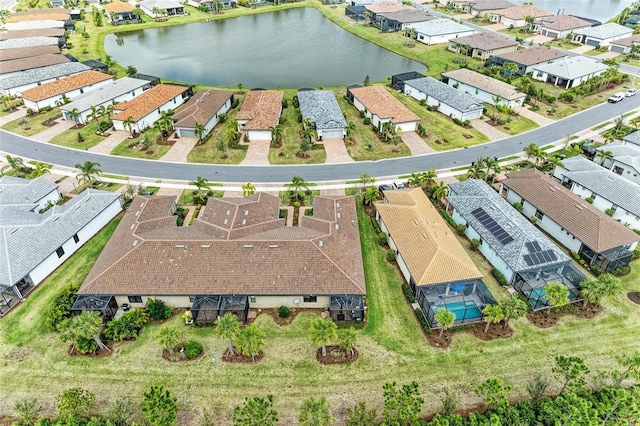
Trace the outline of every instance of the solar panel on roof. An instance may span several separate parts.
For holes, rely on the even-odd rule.
[[[506,245],[514,240],[507,231],[502,228],[483,208],[477,208],[471,212],[474,217],[503,245]]]
[[[524,254],[523,259],[528,266],[533,266],[533,261],[529,255],[525,255]]]
[[[548,252],[549,251],[544,251],[539,253],[543,258],[545,262],[549,262],[551,261],[551,257]]]
[[[537,252],[543,250],[537,241],[534,241],[532,242],[531,243],[534,248],[534,252],[535,251]]]

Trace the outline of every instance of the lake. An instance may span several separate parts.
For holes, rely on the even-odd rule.
[[[594,19],[605,22],[621,12],[625,7],[629,7],[633,2],[633,0],[534,0],[533,5],[549,12],[557,13],[560,10],[564,9],[564,14],[569,14]],[[528,0],[510,0],[517,4],[521,4]]]
[[[229,19],[121,33],[120,41],[113,33],[105,38],[105,52],[123,66],[133,65],[141,72],[167,79],[206,85],[235,87],[241,82],[245,88],[294,88],[361,84],[368,73],[372,82],[385,80],[387,76],[412,70],[425,71],[425,66],[379,47],[352,34],[333,23],[313,8],[298,8]]]

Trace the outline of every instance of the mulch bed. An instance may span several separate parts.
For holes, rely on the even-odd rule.
[[[511,327],[503,328],[502,323],[495,324],[491,324],[486,334],[484,333],[484,329],[487,323],[481,322],[483,323],[478,323],[460,326],[464,328],[456,330],[456,328],[444,331],[442,338],[439,338],[440,330],[432,330],[431,335],[427,335],[427,339],[430,345],[437,348],[446,348],[451,345],[453,336],[458,333],[468,333],[481,340],[488,341],[503,338],[511,338],[513,335],[513,330]]]
[[[68,352],[68,356],[76,356],[96,358],[100,358],[110,356],[113,352],[113,342],[102,342],[110,349],[108,350],[100,348],[96,351],[92,353],[83,354],[79,352],[75,349],[74,345],[70,345]]]
[[[262,309],[258,315],[265,314],[271,316],[278,325],[282,326],[289,325],[295,318],[299,314],[303,312],[318,312],[322,310],[318,308],[291,308],[290,315],[286,318],[281,318],[278,314],[277,309]],[[247,324],[249,325],[253,320],[249,320]]]
[[[191,359],[181,355],[179,352],[175,352],[175,351],[172,353],[165,349],[162,353],[162,357],[163,359],[171,362],[192,361],[199,359],[204,355],[204,350],[196,357]]]
[[[230,354],[227,348],[223,354],[222,360],[226,362],[233,363],[239,363],[250,364],[254,363],[251,356],[246,356],[236,352],[234,354]],[[263,351],[259,351],[261,352],[255,356],[255,363],[259,362],[263,359],[265,355]]]
[[[628,294],[627,292],[627,297],[634,303],[640,305],[640,292],[629,292]]]
[[[353,356],[347,353],[346,349],[342,348],[338,346],[326,346],[326,356],[322,356],[322,348],[318,348],[316,355],[317,361],[324,365],[341,364],[347,364],[356,361],[359,355],[358,351],[355,348],[353,351]]]
[[[440,332],[439,330],[433,330],[431,334],[427,335],[427,339],[430,345],[437,348],[445,348],[449,347],[452,342],[452,338],[453,334],[451,331],[447,330],[443,332],[442,338],[439,338]]]
[[[527,314],[527,317],[531,323],[540,328],[549,328],[555,326],[560,318],[566,315],[574,315],[579,318],[586,318],[588,319],[593,318],[603,311],[602,305],[589,303],[585,306],[581,303],[576,303],[572,305],[576,312],[564,312],[553,309],[550,312],[546,309]]]
[[[155,142],[156,145],[166,145],[171,146],[175,144],[176,140],[174,139],[160,139]]]

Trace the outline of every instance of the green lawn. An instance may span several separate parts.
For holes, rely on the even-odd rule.
[[[576,48],[582,45],[583,44],[578,43],[574,43],[570,41],[565,38],[561,38],[563,39],[552,40],[543,44],[546,46],[555,47],[560,48],[566,50],[571,50]]]
[[[8,131],[27,137],[35,135],[48,129],[50,127],[43,124],[46,120],[53,119],[62,120],[60,112],[58,108],[55,108],[46,113],[39,113],[29,117],[20,118],[5,124],[2,128]]]
[[[514,135],[528,131],[540,127],[535,122],[521,115],[509,117],[510,121],[495,127],[499,130],[510,135]],[[502,120],[507,122],[507,115],[500,113],[498,113],[495,107],[488,104],[484,104],[488,112],[484,115],[491,118],[494,114]]]
[[[112,127],[104,136],[97,135],[96,132],[98,125],[95,121],[81,128],[76,128],[74,127],[59,134],[50,140],[50,143],[76,149],[91,148],[104,141],[105,139],[113,129]],[[78,134],[82,135],[84,142],[78,142]]]
[[[528,38],[535,36],[538,33],[526,31],[525,27],[519,27],[517,28],[508,28],[500,30],[498,31],[501,33],[506,34],[513,37],[517,37],[525,39]]]
[[[139,142],[141,142],[142,138],[146,137],[153,141],[159,141],[160,133],[155,127],[147,130],[140,136],[136,139],[126,139],[118,145],[111,151],[111,155],[123,156],[127,157],[149,159],[158,159],[163,156],[171,149],[172,145],[168,144],[159,144],[154,142],[148,149],[143,148]]]

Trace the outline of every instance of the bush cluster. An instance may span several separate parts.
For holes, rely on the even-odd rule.
[[[491,269],[491,273],[498,283],[502,286],[508,286],[509,284],[506,279],[506,278],[502,272],[495,268]]]
[[[130,340],[135,340],[138,336],[141,329],[148,321],[148,315],[143,309],[134,309],[123,314],[120,318],[110,321],[105,328],[104,335],[107,340],[117,341]]]
[[[404,282],[402,285],[402,289],[406,299],[408,303],[415,303],[416,300],[414,296],[410,286],[408,283]]]
[[[59,331],[59,327],[63,320],[67,318],[71,315],[71,309],[77,298],[77,293],[80,286],[79,284],[70,284],[66,286],[55,296],[46,312],[44,321],[47,328],[51,330]]]
[[[422,309],[418,308],[415,311],[416,316],[418,320],[423,328],[426,334],[429,336],[431,335],[431,329],[423,312]]]
[[[286,306],[283,305],[278,308],[278,316],[281,318],[287,318],[289,317],[291,313],[290,309]]]
[[[188,359],[195,359],[201,354],[203,350],[202,346],[199,342],[192,340],[188,341],[183,344],[184,354]]]
[[[150,319],[155,321],[167,319],[171,316],[173,309],[172,307],[168,307],[163,300],[159,299],[148,299],[147,304],[145,309]]]

